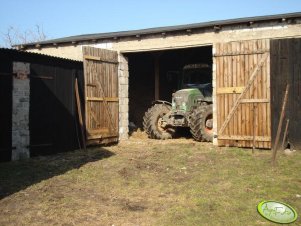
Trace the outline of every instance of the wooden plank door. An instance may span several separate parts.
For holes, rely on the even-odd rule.
[[[31,157],[41,155],[45,155],[52,154],[57,152],[56,141],[56,114],[59,114],[57,106],[63,105],[57,100],[56,93],[56,67],[50,65],[48,66],[39,64],[31,63],[30,68],[31,68],[30,83],[30,95],[29,118],[30,144],[29,148]],[[44,118],[41,121],[41,115]]]
[[[12,97],[13,79],[13,75],[11,71],[12,66],[12,62],[9,63],[10,59],[4,60],[6,59],[1,59],[0,64],[1,71],[0,72],[0,104],[1,102],[0,120],[0,162],[5,161],[10,161],[12,154]]]
[[[88,143],[109,143],[118,141],[119,116],[118,105],[118,57],[117,52],[103,49],[88,47],[83,47],[84,68],[85,86],[85,113],[86,135]]]
[[[216,44],[216,50],[214,55],[216,64],[216,100],[218,146],[227,146],[250,147],[254,146],[258,148],[271,148],[271,123],[270,100],[270,45],[269,40],[252,40],[250,41],[242,41]]]

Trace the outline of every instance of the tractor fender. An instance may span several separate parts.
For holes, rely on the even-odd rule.
[[[165,104],[171,106],[173,105],[170,103],[170,102],[162,100],[157,100],[155,101],[154,102],[153,100],[152,105],[159,104]]]

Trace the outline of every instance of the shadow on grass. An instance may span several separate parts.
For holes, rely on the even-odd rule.
[[[91,148],[86,150],[88,151],[80,150],[69,152],[61,153],[49,156],[41,156],[26,160],[13,162],[0,163],[0,199],[1,199],[14,193],[24,189],[43,180],[45,180],[55,176],[63,174],[68,171],[74,169],[79,168],[87,163],[92,162],[98,161],[103,159],[108,158],[115,154],[104,148]]]

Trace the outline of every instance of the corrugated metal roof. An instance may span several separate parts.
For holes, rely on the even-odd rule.
[[[90,34],[73,36],[62,38],[44,41],[32,43],[29,43],[21,45],[16,45],[16,47],[32,47],[36,45],[49,45],[67,43],[89,41],[105,39],[117,38],[133,36],[138,36],[156,34],[160,33],[173,32],[193,29],[212,28],[216,26],[224,27],[223,26],[239,24],[253,22],[262,22],[276,20],[288,19],[301,18],[301,12],[297,12],[295,13],[281,14],[265,16],[250,17],[234,19],[207,22],[190,24],[175,26],[170,26],[153,28],[136,30],[115,32],[103,33]]]
[[[72,62],[82,63],[82,61],[76,60],[71,59],[62,57],[53,56],[41,53],[37,53],[25,51],[21,51],[16,49],[6,48],[0,48],[0,52],[2,53],[9,54],[15,54],[31,56],[36,56],[45,57],[49,57],[53,59],[59,60],[63,60],[67,61]]]

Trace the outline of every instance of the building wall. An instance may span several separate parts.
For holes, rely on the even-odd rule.
[[[13,98],[12,103],[12,145],[14,148],[12,151],[12,160],[16,160],[29,158],[30,154],[29,149],[30,142],[29,119],[29,107],[30,97],[29,99],[30,91],[30,80],[28,76],[30,73],[30,64],[28,63],[17,62],[13,62],[13,73],[14,73],[12,94]]]
[[[121,52],[131,52],[146,51],[179,48],[185,48],[198,46],[211,45],[220,42],[226,42],[242,40],[265,39],[290,38],[293,37],[301,37],[301,20],[296,20],[294,24],[281,23],[277,22],[272,22],[259,24],[254,24],[250,26],[246,25],[227,26],[216,32],[211,29],[193,30],[189,33],[188,32],[166,33],[166,35],[159,34],[153,35],[141,35],[141,37],[128,37],[115,40],[102,40],[97,43],[85,43],[77,45],[73,45],[73,44],[61,46],[60,45],[48,47],[43,47],[40,49],[28,49],[28,51],[42,53],[44,54],[77,60],[82,60],[82,46],[85,45],[114,50]]]
[[[227,26],[215,31],[211,28],[205,29],[192,29],[191,32],[183,31],[163,34],[147,35],[142,35],[139,37],[128,37],[112,40],[102,40],[95,43],[81,43],[77,45],[70,45],[51,47],[43,47],[40,49],[33,49],[29,51],[78,60],[82,60],[82,46],[87,45],[99,48],[115,50],[122,53],[148,51],[192,47],[211,45],[213,46],[213,53],[215,50],[215,44],[220,43],[243,40],[266,39],[292,38],[301,37],[301,20],[295,20],[294,23],[280,22],[270,22],[239,25]],[[122,54],[119,54],[121,64],[119,68],[119,101],[120,139],[126,139],[128,131],[128,67],[126,58],[124,58]],[[213,91],[215,94],[216,76],[216,65],[213,59]],[[216,100],[213,96],[213,111],[215,117],[216,115]],[[217,123],[214,119],[214,134],[217,134]],[[214,144],[217,144],[217,139],[214,137]]]
[[[183,48],[206,45],[209,45],[220,42],[226,42],[242,40],[263,39],[269,38],[292,37],[301,36],[301,24],[289,25],[285,24],[281,25],[278,23],[269,23],[262,25],[253,25],[253,27],[245,26],[235,26],[223,28],[218,32],[215,32],[211,30],[204,31],[196,33],[192,30],[191,34],[187,33],[181,33],[174,35],[167,35],[166,37],[162,37],[162,35],[156,35],[149,37],[144,38],[142,34],[141,40],[131,40],[127,40],[113,43],[112,48],[122,52],[131,52],[147,50],[169,49],[172,48]]]
[[[129,79],[128,62],[127,58],[123,56],[125,55],[119,54],[118,59],[119,64],[118,69],[118,76],[119,82],[118,86],[119,100],[119,140],[123,140],[128,138],[128,134],[129,130],[128,131],[129,119],[129,93],[128,95],[129,82],[128,77]]]

